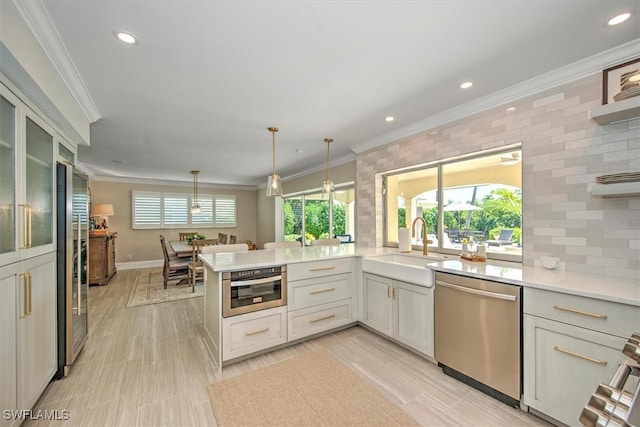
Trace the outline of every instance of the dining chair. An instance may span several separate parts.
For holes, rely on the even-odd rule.
[[[341,244],[341,243],[340,239],[334,238],[332,239],[320,239],[312,240],[310,243],[311,246],[337,246]]]
[[[197,239],[192,241],[192,261],[188,265],[188,283],[192,288],[192,292],[195,292],[195,284],[198,277],[202,278],[204,281],[204,266],[202,262],[198,259],[198,255],[200,254],[203,247],[213,245],[217,245],[218,242],[217,239]]]
[[[287,248],[300,248],[301,246],[301,242],[299,241],[283,241],[279,242],[268,242],[264,244],[264,250],[268,249]]]
[[[179,240],[182,241],[187,241],[189,236],[197,232],[179,232]]]
[[[227,235],[222,233],[219,233],[218,236],[218,244],[227,244]]]
[[[165,290],[169,281],[170,280],[178,280],[179,282],[183,280],[188,280],[188,265],[191,259],[185,258],[181,258],[173,256],[170,256],[167,250],[166,242],[163,235],[160,235],[160,239],[164,258],[163,277],[163,283]]]
[[[235,244],[236,242],[237,237],[235,235],[231,235],[230,234],[228,243],[231,244]]]

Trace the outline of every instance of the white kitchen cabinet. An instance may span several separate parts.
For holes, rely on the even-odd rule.
[[[633,306],[578,296],[528,288],[524,288],[524,307],[523,325],[524,337],[523,365],[524,377],[524,403],[530,407],[570,426],[580,426],[579,415],[599,383],[608,383],[624,357],[621,350],[632,331],[640,325],[640,307]]]
[[[371,274],[365,273],[363,283],[363,305],[362,322],[381,333],[389,336],[393,336],[392,311],[392,304],[391,295],[393,284],[392,279]]]
[[[328,331],[353,322],[352,296],[354,291],[353,270],[353,258],[340,258],[292,264],[288,265],[288,287],[287,292],[288,322],[288,340],[291,341]]]
[[[292,341],[329,330],[352,322],[352,300],[351,298],[337,301],[292,311],[288,311],[288,340]]]
[[[223,352],[222,357],[225,362],[238,357],[270,348],[287,342],[287,311],[285,306],[281,306],[226,318],[222,320]]]
[[[1,317],[2,325],[0,354],[2,355],[2,381],[0,396],[3,409],[31,409],[53,376],[57,367],[56,336],[56,277],[55,253],[51,253],[0,268],[0,286],[3,292]]]
[[[433,315],[434,311],[433,288],[424,287],[371,274],[365,272],[363,284],[363,323],[380,332],[432,358],[434,354],[434,324]]]
[[[0,367],[0,408],[9,410],[18,408],[17,399],[17,352],[16,348],[17,338],[16,289],[17,263],[8,267],[0,268],[0,293],[2,297],[0,301]],[[5,419],[1,416],[0,421],[0,426],[5,427],[13,425],[15,421]]]
[[[55,250],[54,239],[55,210],[54,197],[54,130],[43,120],[29,109],[4,86],[0,83],[0,119],[2,123],[0,130],[0,213],[0,266],[41,255]]]

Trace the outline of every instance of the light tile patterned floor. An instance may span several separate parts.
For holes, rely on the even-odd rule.
[[[216,426],[205,388],[208,384],[271,364],[317,348],[326,347],[340,360],[375,386],[424,426],[549,426],[546,422],[530,414],[509,407],[443,374],[436,365],[361,327],[354,327],[228,366],[220,374],[216,371],[202,341],[203,299],[198,298],[125,309],[131,285],[136,276],[136,270],[125,270],[117,273],[107,286],[91,287],[89,291],[90,315],[90,335],[85,348],[67,378],[50,383],[35,409],[69,410],[69,421],[30,421],[23,425],[41,427],[46,425],[103,426]]]

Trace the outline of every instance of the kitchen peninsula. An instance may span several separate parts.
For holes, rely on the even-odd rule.
[[[426,257],[420,254],[400,254],[396,248],[374,248],[340,245],[201,255],[206,267],[204,340],[219,369],[233,362],[358,323],[436,362],[433,349],[434,275],[439,272],[519,286],[523,288],[521,305],[523,358],[522,402],[536,411],[573,425],[573,417],[586,402],[585,393],[590,394],[596,382],[606,382],[618,365],[623,342],[640,324],[640,291],[636,281],[533,267],[524,267],[520,264],[501,261],[474,262],[463,260],[456,256],[433,253]],[[223,276],[232,272],[249,272],[283,266],[282,272],[278,272],[284,298],[282,305],[229,317],[224,317]],[[398,313],[400,305],[393,305],[393,330],[380,328],[367,316],[373,311],[366,306],[384,300],[388,292],[390,301],[411,287],[418,291],[404,296],[414,301],[413,311],[405,320],[406,324],[416,325],[416,304],[426,319],[420,332],[422,341],[406,335],[412,328],[398,329]],[[584,353],[597,356],[603,363],[591,364],[561,351],[566,348],[578,348]],[[368,282],[373,277],[384,291],[378,300],[367,298]],[[395,273],[403,268],[424,271],[425,281],[412,280],[410,275],[400,278]],[[389,265],[372,272],[364,260],[375,260]],[[563,368],[562,374],[543,370],[551,360]],[[571,396],[570,402],[563,402],[558,393]],[[384,305],[375,307],[375,312],[392,309]],[[566,384],[572,384],[568,394]]]

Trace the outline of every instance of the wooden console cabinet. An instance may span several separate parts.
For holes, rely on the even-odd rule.
[[[114,232],[105,235],[97,236],[90,236],[89,251],[89,284],[106,285],[116,272],[115,261],[115,240],[118,234]]]

